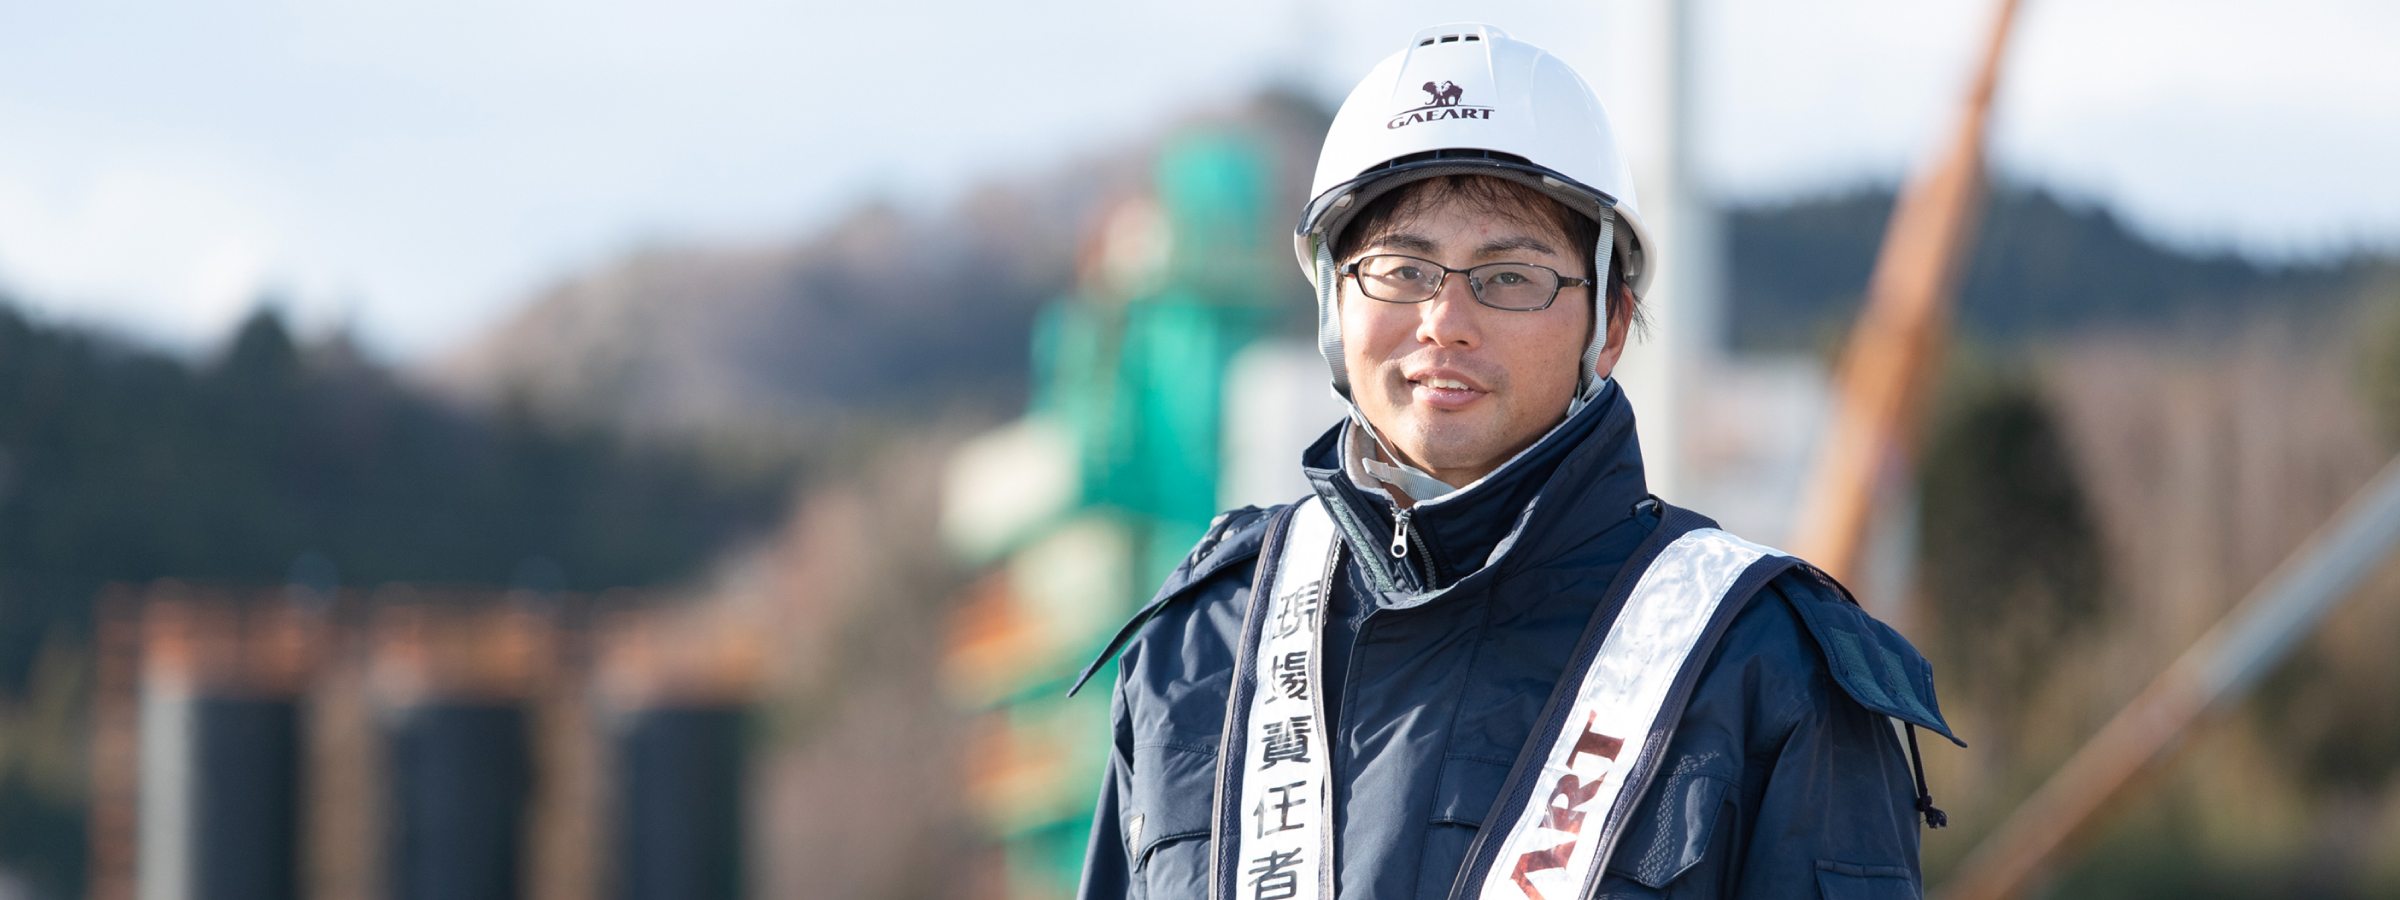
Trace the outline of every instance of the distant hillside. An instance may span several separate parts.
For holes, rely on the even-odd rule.
[[[296,343],[271,310],[249,318],[216,359],[197,366],[86,332],[25,319],[0,299],[0,697],[18,687],[31,652],[58,620],[75,620],[101,582],[177,578],[250,584],[283,582],[303,555],[315,554],[343,584],[358,586],[397,580],[507,584],[534,568],[550,589],[667,583],[693,574],[733,538],[765,529],[782,514],[790,472],[726,473],[669,447],[631,449],[605,432],[565,432],[530,421],[520,410],[470,416],[412,391],[337,339],[312,346]]]
[[[1064,288],[1073,269],[1073,219],[1019,197],[996,195],[979,199],[953,221],[912,219],[882,208],[850,215],[817,240],[795,245],[734,250],[695,248],[645,250],[549,290],[511,321],[432,373],[437,384],[482,403],[523,402],[548,418],[648,432],[785,430],[797,424],[944,403],[1020,404],[1026,326],[1037,306]]]
[[[204,583],[370,587],[388,581],[491,584],[557,591],[686,582],[743,537],[762,533],[783,517],[796,473],[786,468],[728,472],[664,441],[638,447],[602,429],[558,429],[505,405],[486,413],[464,413],[405,385],[339,340],[298,344],[271,310],[250,317],[215,358],[196,365],[102,335],[27,318],[0,296],[0,874],[24,877],[37,897],[76,897],[85,874],[81,764],[46,768],[29,761],[82,758],[92,604],[103,583],[178,578]]]
[[[2346,306],[2355,296],[2361,280],[2387,264],[2368,257],[2315,266],[2264,267],[2229,253],[2195,254],[2168,248],[2131,231],[2104,208],[2069,204],[2041,189],[2002,187],[1990,200],[1961,298],[1959,328],[1984,343],[2007,343],[2094,329],[2209,327],[2276,310],[2307,316]],[[1858,306],[1894,199],[1889,190],[1866,190],[1734,211],[1730,223],[1732,272],[1728,314],[1736,347],[1749,349],[1821,348],[1841,339]]]
[[[815,234],[784,243],[747,248],[684,247],[644,250],[563,281],[488,336],[424,373],[444,390],[489,406],[513,398],[542,415],[645,433],[730,433],[786,445],[799,435],[822,437],[862,420],[897,426],[960,410],[1002,419],[1022,408],[1033,311],[1071,285],[1084,235],[1105,202],[1140,189],[1157,146],[1146,142],[995,184],[945,212],[915,216],[870,206]],[[2274,309],[2298,313],[2344,307],[2379,262],[2365,259],[2312,267],[2263,268],[2231,254],[2194,254],[2163,246],[2128,230],[2105,209],[2074,205],[2037,189],[2003,187],[1992,199],[1964,294],[1960,326],[1973,341],[2009,343],[2093,329],[2203,326]],[[1843,336],[1864,287],[1893,198],[1886,190],[1862,190],[1731,212],[1731,338],[1738,349],[1824,350]],[[1262,137],[1279,160],[1280,198],[1266,227],[1281,233],[1299,206],[1328,115],[1305,100],[1270,94],[1216,120]],[[1306,287],[1291,279],[1295,327],[1305,327]]]
[[[1106,202],[1145,187],[1156,147],[1146,143],[995,184],[938,215],[907,215],[885,208],[864,208],[817,234],[787,243],[743,249],[688,247],[645,250],[572,278],[542,294],[502,327],[424,373],[431,382],[484,405],[517,397],[545,415],[646,433],[694,431],[780,438],[837,432],[845,422],[909,423],[947,412],[988,413],[994,421],[1018,414],[1024,401],[1033,313],[1071,285],[1086,232]],[[1308,101],[1267,93],[1240,110],[1202,120],[1248,131],[1278,157],[1283,209],[1297,206],[1313,154],[1328,118]],[[1279,215],[1268,226],[1278,233],[1289,224]],[[1307,293],[1295,274],[1295,303]]]

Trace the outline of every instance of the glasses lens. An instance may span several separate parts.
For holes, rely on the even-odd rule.
[[[1557,293],[1560,285],[1558,274],[1544,267],[1525,264],[1500,263],[1476,267],[1468,273],[1480,301],[1489,306],[1512,310],[1530,310],[1544,308]]]
[[[1408,303],[1421,302],[1434,294],[1443,274],[1442,269],[1425,261],[1405,256],[1384,255],[1367,257],[1358,262],[1358,278],[1361,289],[1368,297],[1389,302]]]

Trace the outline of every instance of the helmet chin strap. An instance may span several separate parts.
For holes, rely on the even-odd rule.
[[[1331,255],[1330,238],[1319,237],[1316,242],[1314,257],[1318,298],[1318,342],[1320,353],[1329,367],[1332,388],[1339,399],[1349,404],[1351,394],[1341,333],[1341,324],[1336,302],[1339,274]]]
[[[1592,285],[1593,325],[1591,338],[1581,357],[1577,392],[1566,408],[1570,418],[1599,393],[1607,380],[1597,373],[1597,367],[1608,343],[1612,326],[1607,307],[1607,297],[1614,287],[1610,282],[1609,269],[1614,247],[1615,217],[1613,209],[1603,209],[1599,219],[1600,231],[1595,252]]]

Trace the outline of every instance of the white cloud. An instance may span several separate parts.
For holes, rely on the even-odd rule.
[[[2382,160],[2400,140],[2400,53],[2400,6],[2369,0],[2081,0],[2071,3],[2026,0],[2008,59],[1992,139],[2001,170],[2105,201],[2151,232],[2195,246],[2236,248],[2269,257],[2400,242],[2400,178]],[[1705,0],[1715,37],[1708,47],[1708,161],[1721,187],[1734,197],[1770,197],[1833,181],[1893,178],[1947,131],[1995,5],[1981,0],[1831,0],[1803,5],[1756,0]]]
[[[2021,171],[2109,199],[2147,229],[2191,243],[2235,247],[2270,256],[2317,252],[2365,242],[2391,246],[2400,235],[2400,175],[2389,170],[2390,149],[2400,141],[2400,53],[2400,8],[2387,3],[2304,0],[2271,4],[2233,0],[2094,0],[2075,4],[2030,4],[2021,50],[2012,60],[1999,157]]]
[[[66,315],[129,324],[150,337],[180,344],[215,337],[254,302],[279,267],[284,241],[271,213],[256,206],[257,196],[224,174],[162,160],[127,159],[98,163],[77,178],[35,182],[0,170],[0,276],[29,302]]]

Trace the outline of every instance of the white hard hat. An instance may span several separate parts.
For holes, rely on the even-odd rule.
[[[1644,292],[1655,269],[1656,251],[1637,209],[1631,177],[1604,109],[1588,85],[1562,60],[1488,25],[1461,23],[1419,30],[1406,48],[1377,65],[1341,105],[1324,140],[1307,205],[1294,233],[1296,257],[1319,289],[1319,346],[1333,370],[1334,388],[1346,398],[1349,391],[1333,294],[1338,278],[1330,248],[1350,220],[1375,198],[1412,181],[1470,173],[1498,177],[1535,188],[1602,224],[1602,240],[1596,250],[1595,281],[1605,281],[1611,253],[1618,255],[1625,279],[1637,297]],[[1594,370],[1607,338],[1606,289],[1593,291],[1595,328],[1584,358],[1578,401],[1596,392]]]

